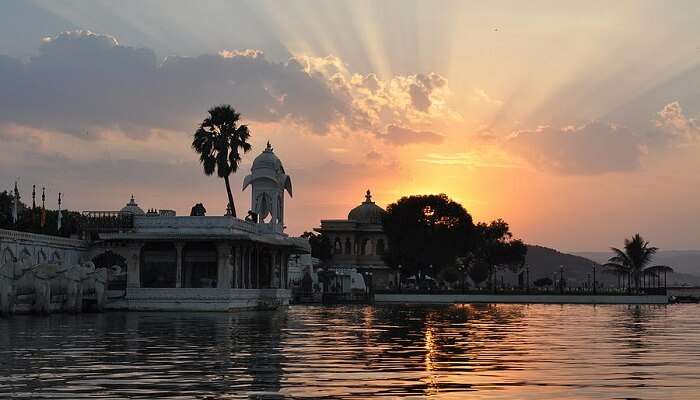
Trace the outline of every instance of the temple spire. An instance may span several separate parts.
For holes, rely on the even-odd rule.
[[[368,203],[372,203],[372,196],[370,190],[368,189],[365,196],[366,200],[365,202]]]

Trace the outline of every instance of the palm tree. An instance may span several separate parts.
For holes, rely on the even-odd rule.
[[[237,125],[240,115],[229,105],[219,105],[208,110],[209,116],[204,119],[195,133],[191,147],[198,153],[206,175],[211,175],[216,171],[218,176],[224,179],[232,216],[236,216],[234,203],[229,180],[229,175],[237,171],[243,153],[250,151],[252,146],[247,141],[251,135],[246,125]]]
[[[610,249],[614,252],[614,256],[610,258],[604,266],[613,270],[619,274],[623,273],[628,274],[632,277],[635,288],[638,292],[640,284],[640,278],[644,275],[652,275],[656,276],[659,272],[672,271],[670,267],[661,265],[649,266],[654,255],[658,251],[658,247],[653,247],[637,233],[630,239],[625,239],[624,250],[613,247]]]

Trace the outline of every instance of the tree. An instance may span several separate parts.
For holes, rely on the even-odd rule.
[[[619,274],[624,273],[630,274],[633,280],[635,291],[639,290],[641,276],[647,274],[655,274],[665,271],[673,271],[670,267],[661,265],[649,266],[653,257],[658,250],[657,247],[650,246],[650,242],[646,241],[637,233],[630,239],[625,239],[624,244],[624,250],[613,247],[611,249],[614,254],[604,266],[614,271]]]
[[[473,228],[472,217],[460,204],[450,199],[444,194],[437,195],[419,195],[402,198],[388,206],[383,221],[384,231],[388,240],[388,248],[383,257],[386,264],[394,268],[402,267],[402,274],[416,274],[420,282],[427,272],[437,276],[445,266],[455,264],[456,257],[463,255],[469,244],[463,239],[471,235]]]
[[[487,263],[482,260],[472,259],[467,268],[467,272],[470,278],[476,287],[480,287],[478,286],[489,277],[490,273],[490,267]]]
[[[482,222],[476,225],[471,241],[472,245],[471,253],[474,260],[475,265],[487,265],[491,288],[494,289],[494,272],[497,267],[506,267],[515,271],[524,264],[527,251],[526,245],[520,239],[512,239],[512,233],[510,232],[508,223],[501,219],[498,219],[487,224]]]
[[[240,163],[242,153],[247,153],[253,147],[246,141],[251,137],[247,125],[238,125],[240,115],[229,105],[221,105],[211,108],[208,112],[210,116],[204,119],[195,133],[191,147],[200,155],[200,161],[203,165],[204,173],[209,176],[216,172],[218,176],[224,179],[226,187],[229,205],[231,209],[232,216],[236,216],[235,208],[229,180],[230,174],[236,172]]]
[[[326,262],[330,260],[332,256],[332,246],[328,237],[324,235],[320,234],[316,234],[312,232],[306,231],[299,237],[308,239],[311,249],[311,253],[312,257],[318,258],[322,262]]]
[[[545,278],[540,278],[536,280],[533,282],[534,286],[539,287],[537,288],[552,286],[554,282],[553,281],[552,279],[548,277],[543,277]]]

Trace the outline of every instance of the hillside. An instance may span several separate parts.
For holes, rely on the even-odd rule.
[[[608,285],[617,285],[617,278],[600,267],[600,263],[604,262],[612,255],[604,252],[591,252],[570,254],[560,252],[554,249],[536,245],[528,245],[528,251],[526,262],[530,269],[530,281],[544,277],[552,277],[560,272],[560,266],[564,266],[564,276],[570,286],[577,286],[592,279],[593,264],[597,267],[596,277],[598,281]],[[668,274],[667,278],[669,286],[686,285],[700,285],[700,278],[691,272],[700,272],[700,251],[661,251],[653,262],[657,264],[669,265],[675,269],[677,273]]]

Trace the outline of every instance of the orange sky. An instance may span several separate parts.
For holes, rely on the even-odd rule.
[[[143,207],[172,208],[182,214],[199,201],[214,215],[223,213],[226,198],[222,181],[203,176],[189,145],[191,134],[211,104],[232,103],[251,127],[254,151],[246,156],[233,186],[238,188],[253,159],[270,139],[293,181],[295,197],[287,202],[288,232],[297,234],[317,226],[321,218],[343,218],[369,188],[382,207],[404,195],[443,192],[463,203],[478,221],[502,217],[524,241],[569,250],[602,250],[637,232],[664,249],[700,248],[698,150],[700,103],[696,92],[700,79],[697,18],[700,14],[697,2],[677,3],[673,8],[654,2],[509,3],[487,4],[416,2],[241,3],[211,2],[194,8],[173,2],[60,3],[40,2],[11,4],[0,20],[0,66],[0,85],[8,94],[0,98],[0,182],[8,190],[18,176],[27,201],[31,184],[46,185],[50,195],[63,190],[67,207],[78,209],[118,209],[132,192]],[[235,191],[239,213],[249,208],[249,193]]]

